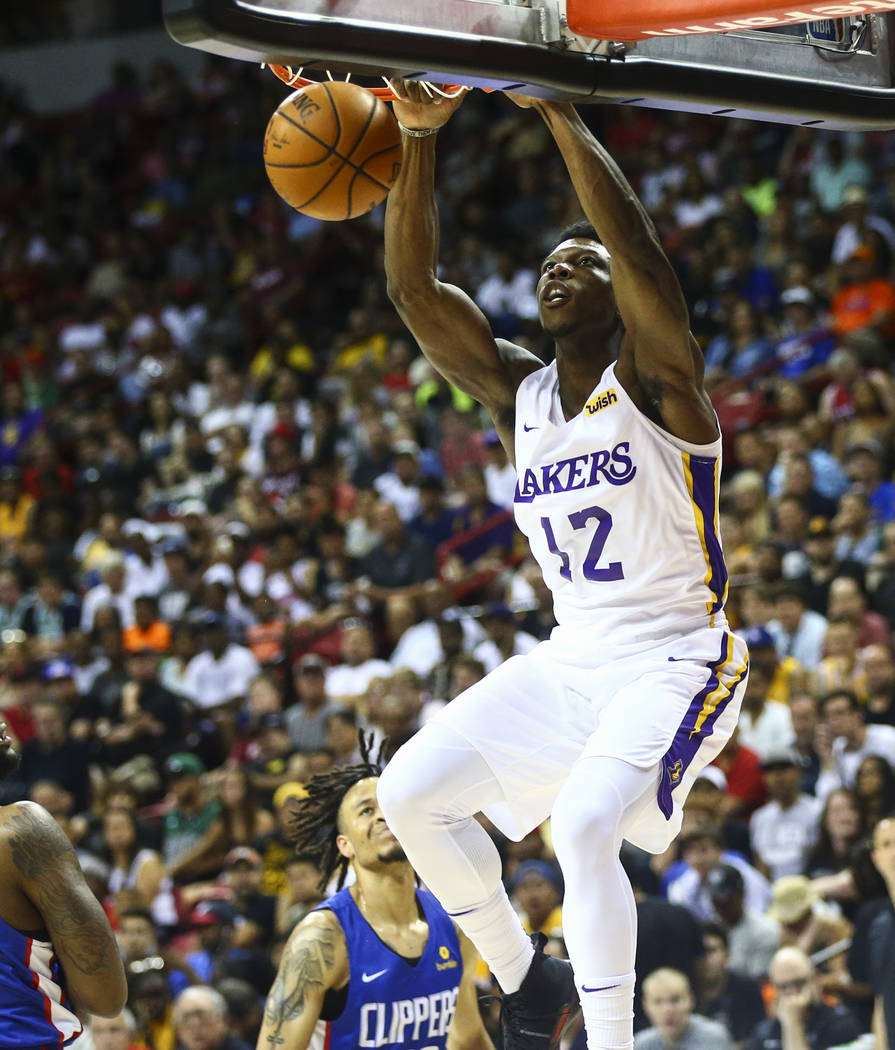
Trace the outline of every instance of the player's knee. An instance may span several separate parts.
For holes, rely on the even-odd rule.
[[[622,810],[618,796],[611,785],[606,785],[604,790],[596,790],[586,796],[577,791],[561,791],[554,806],[551,819],[551,828],[555,852],[561,863],[564,857],[585,855],[593,851],[595,855],[605,855],[616,848],[620,840],[619,826]]]
[[[430,790],[417,773],[419,766],[412,752],[412,740],[392,760],[380,776],[377,787],[377,797],[381,811],[393,833],[400,838],[408,831],[412,831],[413,827],[426,819],[431,807]]]

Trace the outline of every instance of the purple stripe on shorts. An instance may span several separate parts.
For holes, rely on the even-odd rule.
[[[724,603],[728,576],[720,541],[715,527],[717,494],[716,489],[716,478],[717,460],[713,457],[704,457],[691,455],[689,460],[693,486],[693,498],[702,513],[704,525],[704,540],[711,570],[709,587],[714,597],[711,613],[719,611]]]
[[[728,659],[729,636],[727,632],[722,635],[721,653],[718,659],[707,664],[710,674],[705,686],[694,696],[669,748],[662,761],[662,770],[657,795],[658,805],[666,820],[670,819],[673,811],[672,792],[681,781],[704,740],[712,734],[714,725],[728,704],[738,685],[746,673],[745,668],[727,689],[726,695],[721,695],[712,710],[707,713],[698,729],[696,728],[706,700],[720,685],[719,670]]]

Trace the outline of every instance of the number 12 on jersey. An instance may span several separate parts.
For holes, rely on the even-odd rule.
[[[613,524],[611,514],[600,506],[591,506],[568,515],[568,520],[574,531],[585,530],[592,519],[596,519],[597,524],[586,555],[581,566],[581,571],[584,579],[596,582],[616,581],[625,578],[621,562],[609,562],[607,566],[600,568],[598,564]],[[571,558],[567,552],[559,548],[549,516],[540,518],[540,523],[544,531],[549,551],[560,559],[561,565],[559,571],[563,578],[572,581],[573,577]]]

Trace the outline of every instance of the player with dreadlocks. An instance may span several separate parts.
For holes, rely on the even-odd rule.
[[[479,1013],[473,975],[476,952],[431,894],[418,889],[415,874],[381,814],[375,794],[380,768],[369,752],[370,741],[360,736],[360,764],[315,776],[306,786],[307,797],[293,801],[290,827],[298,853],[313,858],[322,874],[321,889],[337,874],[338,892],[297,924],[284,949],[277,976],[268,997],[256,1050],[355,1050],[359,1047],[399,1047],[408,1050],[494,1050]],[[356,882],[342,889],[350,866]]]

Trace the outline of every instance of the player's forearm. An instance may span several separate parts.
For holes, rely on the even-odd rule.
[[[535,106],[547,125],[561,153],[583,211],[612,255],[623,254],[650,244],[659,245],[655,227],[618,165],[585,125],[571,103],[536,102]]]
[[[420,138],[404,136],[402,166],[397,181],[388,194],[385,223],[385,265],[389,296],[395,301],[436,278],[439,227],[434,188],[435,160],[435,134]]]

